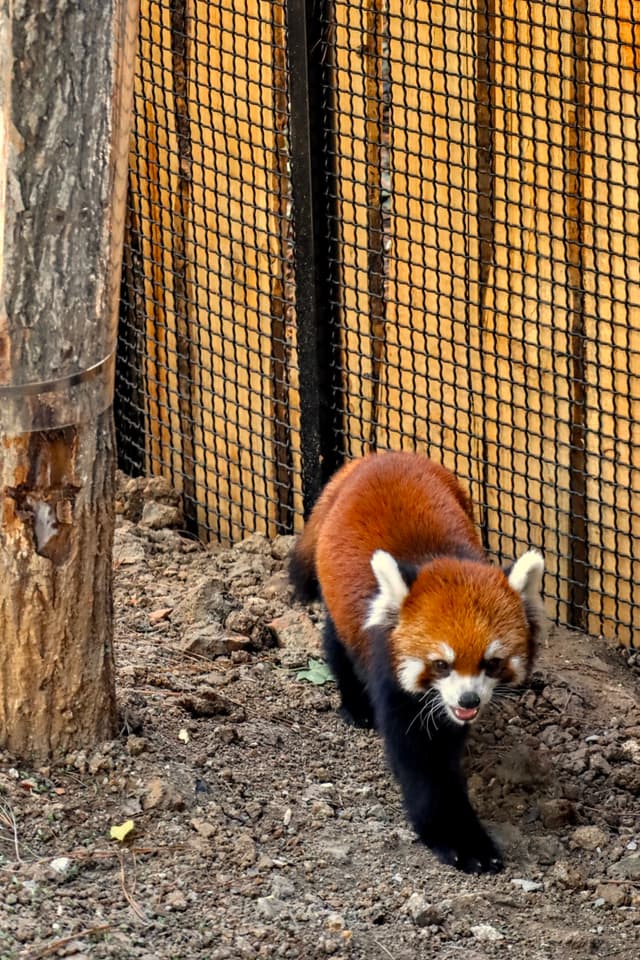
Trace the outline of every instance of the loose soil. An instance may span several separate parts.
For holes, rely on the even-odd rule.
[[[35,960],[41,957],[239,960],[243,958],[319,958],[389,960],[512,958],[519,960],[637,959],[640,955],[640,680],[618,652],[600,641],[562,630],[552,631],[528,688],[494,706],[474,732],[467,758],[471,794],[483,819],[504,848],[507,865],[501,876],[468,877],[438,863],[416,839],[404,818],[399,790],[387,771],[378,735],[346,726],[337,714],[335,685],[299,679],[310,658],[319,657],[320,607],[305,609],[291,602],[283,567],[292,541],[253,536],[231,549],[205,548],[161,524],[177,521],[169,490],[132,480],[121,497],[114,559],[120,734],[116,740],[36,769],[0,753],[0,958]],[[109,838],[112,827],[131,821],[134,829],[121,841]]]

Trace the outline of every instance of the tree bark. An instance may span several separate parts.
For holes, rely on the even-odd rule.
[[[112,634],[112,555],[115,448],[112,411],[114,358],[126,187],[126,171],[137,0],[28,0],[18,0],[9,8],[0,1],[0,310],[0,744],[22,757],[44,758],[112,736],[116,722]]]

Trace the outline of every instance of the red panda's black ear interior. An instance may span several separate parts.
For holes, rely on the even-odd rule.
[[[401,575],[408,588],[410,589],[417,577],[419,570],[419,566],[403,561],[396,561]]]

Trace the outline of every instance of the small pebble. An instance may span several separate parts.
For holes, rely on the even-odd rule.
[[[529,879],[521,878],[513,878],[511,881],[512,884],[520,888],[525,892],[535,892],[543,889],[543,883]]]
[[[490,924],[483,923],[471,927],[470,930],[472,934],[477,940],[486,941],[498,941],[504,939],[504,935],[498,930]]]
[[[286,909],[286,904],[280,899],[272,895],[258,898],[256,902],[256,911],[259,917],[266,920],[269,920],[281,915]]]

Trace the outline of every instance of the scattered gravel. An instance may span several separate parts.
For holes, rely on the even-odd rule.
[[[551,636],[527,691],[498,703],[474,732],[467,756],[470,792],[485,822],[505,849],[507,867],[499,877],[467,877],[437,863],[408,828],[397,787],[387,771],[377,734],[346,727],[338,715],[334,683],[315,686],[296,677],[319,652],[320,608],[292,606],[282,567],[292,539],[251,537],[232,549],[204,548],[176,532],[178,502],[167,484],[129,481],[121,485],[114,565],[119,698],[122,723],[118,739],[34,770],[0,752],[0,959],[41,957],[234,960],[268,958],[359,960],[472,960],[508,956],[517,960],[602,958],[636,960],[640,954],[640,685],[634,660],[594,639],[557,629]],[[111,827],[131,820],[135,826],[122,843],[110,839]]]

